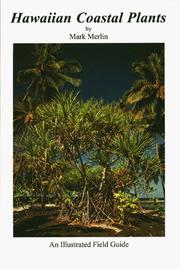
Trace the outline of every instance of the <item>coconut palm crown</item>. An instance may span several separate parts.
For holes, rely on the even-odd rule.
[[[165,91],[164,82],[164,57],[163,52],[159,53],[161,54],[153,53],[148,57],[148,62],[141,62],[133,63],[132,66],[133,71],[138,75],[139,79],[135,81],[133,85],[129,91],[125,94],[124,99],[126,105],[130,107],[134,112],[136,117],[144,121],[147,125],[149,130],[160,135],[164,136],[164,102],[165,96],[164,89]]]
[[[26,92],[23,101],[24,101],[30,96],[41,101],[43,101],[55,94],[54,93],[54,89],[57,92],[64,87],[64,83],[69,83],[75,87],[79,87],[81,83],[81,80],[77,78],[74,78],[70,75],[81,72],[82,68],[80,64],[77,60],[67,60],[67,61],[60,59],[60,55],[62,50],[62,45],[58,44],[36,44],[34,47],[35,51],[34,53],[35,59],[35,63],[33,67],[23,70],[19,71],[17,78],[17,82],[27,85]]]

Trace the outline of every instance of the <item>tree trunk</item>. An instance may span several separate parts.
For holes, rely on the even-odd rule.
[[[164,198],[165,200],[165,178],[163,173],[160,167],[160,175],[163,192]],[[156,143],[156,153],[158,160],[160,166],[162,162],[161,161],[159,149],[159,145],[160,144]]]

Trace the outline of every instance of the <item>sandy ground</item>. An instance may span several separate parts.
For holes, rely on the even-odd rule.
[[[66,218],[62,219],[57,219],[58,211],[57,213],[57,208],[47,208],[43,211],[40,209],[31,211],[31,213],[28,209],[25,215],[24,211],[14,212],[14,236],[17,237],[113,237],[111,236],[120,237],[130,237],[128,236],[140,237],[165,236],[165,221],[163,217],[155,216],[152,211],[147,211],[143,213],[134,214],[131,219],[131,222],[128,224],[121,224],[116,221],[112,223],[104,221],[104,223],[94,222],[89,224],[85,224],[81,222],[77,221],[72,222]]]

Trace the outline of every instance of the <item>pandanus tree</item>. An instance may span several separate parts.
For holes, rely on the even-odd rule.
[[[121,163],[125,164],[123,168],[124,172],[123,176],[125,177],[124,186],[129,188],[133,186],[135,195],[136,196],[138,195],[137,190],[138,187],[142,186],[148,176],[147,184],[149,179],[149,181],[154,179],[154,174],[148,174],[148,171],[150,171],[150,167],[153,172],[155,172],[154,168],[156,163],[156,166],[158,162],[154,160],[154,155],[155,143],[153,137],[148,133],[133,129],[131,129],[127,132],[125,132],[123,136],[118,138],[114,140],[114,152],[119,156],[120,166],[121,171]],[[145,166],[147,170],[146,178],[144,172]],[[154,167],[153,166],[152,158],[155,162]],[[147,167],[148,163],[150,165]]]
[[[78,207],[81,208],[82,219],[89,221],[90,213],[92,204],[90,195],[91,189],[90,184],[90,179],[87,172],[88,167],[89,155],[92,149],[92,141],[94,129],[95,124],[101,115],[101,110],[98,105],[98,102],[90,100],[84,103],[77,98],[77,94],[71,93],[62,93],[64,94],[59,94],[55,100],[45,105],[40,106],[37,111],[40,121],[45,120],[50,127],[57,145],[61,151],[61,155],[60,157],[67,161],[71,162],[80,175],[82,184],[81,183],[82,189],[80,192],[81,194],[79,198]]]
[[[44,207],[46,198],[47,190],[51,180],[53,171],[52,166],[54,164],[55,160],[56,151],[52,137],[50,132],[44,121],[40,122],[42,123],[34,124],[29,128],[28,134],[23,138],[21,142],[22,143],[21,150],[19,147],[19,153],[18,155],[22,156],[23,162],[22,168],[21,175],[31,173],[31,184],[37,191],[41,196],[41,202]]]
[[[17,177],[21,183],[22,177],[27,183],[27,178],[30,178],[29,187],[33,187],[41,196],[42,207],[45,205],[47,194],[54,194],[58,200],[61,209],[61,213],[66,212],[66,214],[72,218],[76,216],[85,222],[95,219],[107,218],[111,220],[116,216],[114,193],[124,189],[124,187],[132,187],[136,188],[143,178],[148,182],[153,178],[154,168],[151,161],[152,157],[153,139],[149,134],[142,131],[130,113],[124,112],[118,105],[118,103],[106,104],[103,101],[89,100],[85,102],[79,99],[77,94],[70,92],[65,92],[60,94],[50,102],[39,105],[36,109],[36,120],[30,125],[26,134],[21,140],[16,151],[18,158],[22,158],[21,169],[16,170]],[[122,163],[124,166],[122,170]]]
[[[111,166],[120,158],[114,155],[111,147],[115,137],[127,128],[127,119],[126,126],[122,110],[116,105],[106,105],[101,101],[90,100],[85,102],[79,100],[77,94],[71,93],[64,93],[58,95],[55,100],[37,108],[37,120],[40,122],[44,121],[50,130],[55,142],[56,146],[59,150],[57,158],[61,160],[61,164],[64,166],[63,162],[70,163],[69,172],[64,172],[62,168],[62,180],[67,187],[70,182],[70,177],[76,180],[76,183],[71,181],[72,190],[78,191],[79,194],[74,205],[74,210],[80,212],[82,221],[89,221],[92,216],[104,217],[108,218],[112,214],[113,186]],[[93,169],[98,171],[96,181],[94,178]],[[77,182],[79,185],[79,189],[77,189]],[[102,175],[99,172],[101,171]]]
[[[106,215],[112,215],[113,213],[114,202],[113,197],[113,192],[116,187],[116,182],[113,178],[113,167],[117,162],[119,160],[119,156],[116,155],[113,150],[113,143],[115,138],[122,136],[127,127],[128,130],[130,122],[127,118],[127,114],[123,112],[117,103],[114,102],[113,104],[103,104],[102,109],[102,116],[97,122],[94,128],[95,132],[94,133],[94,140],[93,145],[92,156],[93,162],[101,167],[102,171],[100,182],[98,195],[99,195],[98,199],[100,203],[99,206]]]

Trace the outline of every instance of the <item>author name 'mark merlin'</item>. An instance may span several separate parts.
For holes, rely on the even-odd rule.
[[[87,40],[85,39],[92,40],[106,40],[108,39],[108,35],[104,34],[105,33],[96,34],[92,33],[88,33],[88,34],[83,33],[81,34],[69,34],[69,39],[72,40]]]

